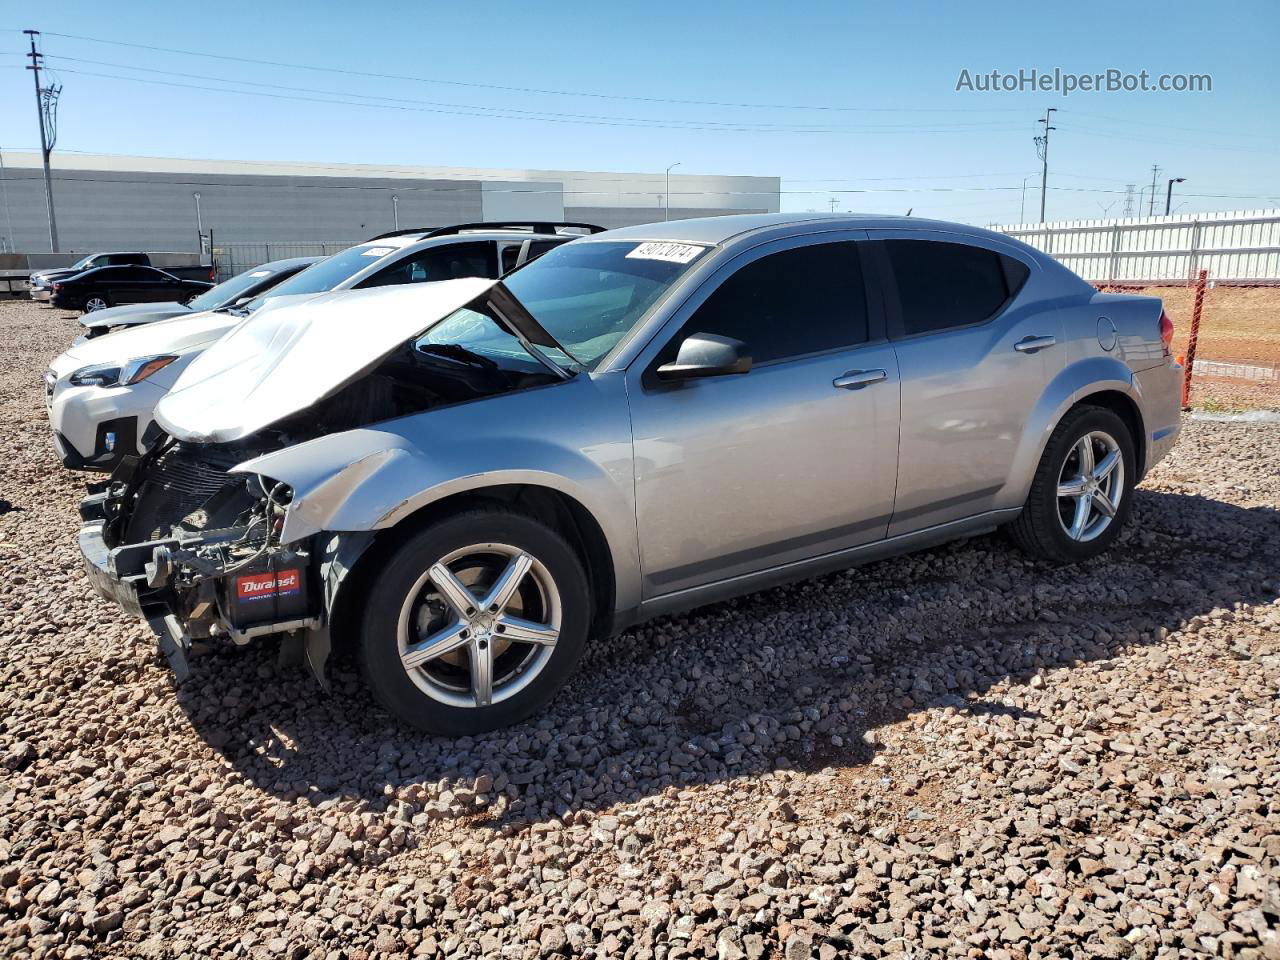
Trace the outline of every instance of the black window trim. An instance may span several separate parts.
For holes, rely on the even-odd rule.
[[[889,340],[893,342],[911,341],[928,337],[943,335],[956,331],[975,329],[991,324],[1009,309],[1030,280],[1034,265],[1014,253],[977,243],[961,235],[877,235],[873,233],[868,241],[864,261],[872,263],[883,302]],[[923,242],[935,242],[969,246],[988,251],[1001,257],[1001,274],[1005,284],[1006,297],[990,315],[978,321],[910,334],[906,333],[894,269],[884,242],[891,240],[905,240]],[[1028,275],[1016,291],[1012,289],[1006,258],[1018,261],[1028,269]]]
[[[748,265],[771,255],[826,243],[853,243],[862,274],[868,325],[868,339],[859,343],[829,348],[752,364],[752,371],[763,369],[886,344],[891,340],[888,335],[886,301],[880,279],[867,255],[869,242],[864,231],[859,230],[854,237],[843,231],[828,231],[794,236],[767,241],[744,251],[721,266],[688,295],[645,349],[648,353],[655,341],[662,341],[641,371],[640,384],[645,391],[665,390],[693,384],[698,381],[667,382],[657,378],[656,371],[665,352],[700,308],[729,278]]]

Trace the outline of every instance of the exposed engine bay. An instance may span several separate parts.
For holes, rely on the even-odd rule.
[[[428,347],[411,340],[384,357],[375,367],[315,405],[242,440],[230,443],[190,443],[159,436],[143,457],[126,458],[99,491],[82,504],[82,517],[90,524],[81,535],[81,545],[97,588],[150,622],[180,680],[186,673],[185,653],[194,640],[226,639],[239,644],[266,633],[306,633],[321,636],[327,654],[326,578],[354,558],[342,558],[339,536],[316,536],[284,545],[279,538],[293,493],[288,485],[257,474],[229,471],[238,464],[304,441],[441,407],[559,381],[562,377],[537,368],[515,369],[461,348]]]

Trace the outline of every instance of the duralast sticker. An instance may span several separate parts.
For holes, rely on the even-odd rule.
[[[705,248],[695,245],[672,242],[657,242],[652,241],[640,243],[635,249],[626,254],[626,258],[658,260],[680,264],[688,264],[700,254]]]
[[[236,581],[236,589],[239,600],[245,601],[281,597],[298,593],[300,589],[300,571],[296,569],[288,569],[274,574],[270,572],[240,576]]]

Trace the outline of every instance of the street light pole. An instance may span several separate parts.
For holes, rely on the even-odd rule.
[[[398,195],[393,195],[391,199],[393,204],[393,215],[394,229],[399,230],[398,207]]]
[[[203,255],[203,232],[201,206],[201,192],[193,192],[192,196],[194,200],[197,224],[197,241],[198,251]]]
[[[669,220],[669,199],[670,171],[675,167],[681,165],[681,162],[676,162],[667,167],[665,174],[666,179],[664,195],[664,221]]]
[[[17,252],[16,241],[13,232],[10,208],[7,192],[7,175],[5,170],[2,151],[0,151],[0,194],[3,198],[7,228],[7,248],[13,252]]]
[[[1029,175],[1023,178],[1021,190],[1021,202],[1019,223],[1025,223],[1025,193],[1028,180],[1032,178],[1035,175]]]
[[[1169,178],[1167,185],[1165,216],[1169,216],[1170,214],[1172,187],[1174,183],[1180,183],[1185,182],[1185,178]]]

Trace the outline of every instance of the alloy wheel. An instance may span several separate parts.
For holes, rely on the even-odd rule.
[[[86,301],[85,308],[85,312],[94,312],[98,310],[105,309],[108,305],[105,299],[98,297],[91,297]]]
[[[401,664],[415,685],[433,699],[452,706],[483,707],[506,700],[527,687],[549,663],[561,631],[561,603],[559,591],[546,567],[530,553],[506,544],[482,543],[455,550],[430,566],[409,590],[399,616],[397,638]]]
[[[1123,455],[1117,441],[1105,431],[1096,430],[1083,435],[1070,449],[1059,471],[1057,494],[1058,517],[1064,532],[1075,542],[1088,542],[1099,536],[1109,527],[1119,511],[1125,480]]]

